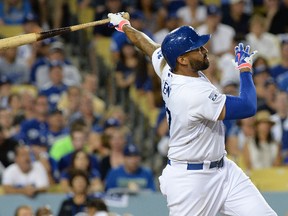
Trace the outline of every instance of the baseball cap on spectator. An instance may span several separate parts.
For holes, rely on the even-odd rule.
[[[216,15],[220,15],[222,14],[221,9],[219,6],[212,4],[210,5],[208,5],[207,8],[207,15],[212,15],[210,16]]]
[[[54,41],[56,42],[51,43],[50,48],[50,52],[64,52],[64,45],[63,43],[59,41]]]
[[[131,143],[127,144],[124,148],[123,154],[126,156],[139,156],[140,154],[140,153],[136,145]]]
[[[36,14],[32,13],[28,13],[24,18],[23,20],[23,24],[30,22],[33,22],[38,23],[38,18]]]
[[[139,11],[135,10],[137,11],[132,11],[134,12],[130,13],[130,19],[144,20],[143,19],[145,18],[143,13]]]
[[[111,127],[119,127],[120,125],[120,123],[118,119],[114,118],[109,118],[105,121],[104,126],[105,129]]]

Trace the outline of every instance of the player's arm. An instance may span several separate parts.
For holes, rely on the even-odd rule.
[[[122,17],[123,13],[124,12],[119,12],[121,13],[109,13],[108,16],[110,19],[110,26],[115,27],[116,31],[124,32],[132,43],[138,48],[151,58],[153,53],[156,49],[160,47],[160,46],[161,45],[156,43],[144,33],[136,29],[131,26],[129,21]]]
[[[245,51],[242,42],[237,46],[235,48],[235,53],[236,57],[235,59],[235,63],[237,67],[240,71],[240,83],[239,96],[235,96],[227,95],[225,105],[218,119],[218,120],[231,119],[241,119],[250,117],[256,114],[257,106],[257,101],[256,90],[253,82],[251,69],[252,67],[252,58],[256,52],[249,53],[251,47],[247,46],[246,47]]]

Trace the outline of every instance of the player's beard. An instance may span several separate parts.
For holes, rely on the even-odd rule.
[[[191,60],[190,63],[191,68],[193,68],[193,70],[197,71],[201,71],[205,70],[209,67],[210,63],[207,55],[205,55],[203,60],[202,61],[198,60]]]

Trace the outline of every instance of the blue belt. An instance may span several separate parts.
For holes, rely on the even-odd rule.
[[[187,170],[202,170],[203,168],[204,163],[188,163],[187,166]],[[210,169],[215,168],[219,168],[223,167],[224,163],[224,161],[223,156],[221,159],[217,161],[213,161],[211,162],[209,167]],[[167,164],[171,165],[171,162],[169,158]]]

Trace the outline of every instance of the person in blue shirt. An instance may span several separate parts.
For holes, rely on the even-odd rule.
[[[63,93],[67,91],[68,86],[63,83],[63,70],[62,65],[64,64],[60,61],[50,61],[49,68],[49,74],[50,82],[48,83],[41,89],[39,94],[47,96],[49,104],[49,110],[55,110],[57,107],[58,102],[62,94]]]
[[[27,15],[28,14],[32,12],[31,4],[29,0],[16,0],[12,1],[0,1],[0,24],[13,25],[20,25],[23,23],[24,19]]]
[[[279,76],[285,74],[283,73],[288,73],[288,37],[287,39],[283,39],[281,42],[281,63],[278,64],[271,68],[270,73],[271,76],[277,81],[279,80],[277,80]]]
[[[131,193],[139,192],[145,190],[155,191],[156,189],[153,175],[150,169],[146,168],[141,165],[141,158],[140,153],[136,145],[130,143],[126,145],[123,152],[124,154],[124,164],[114,169],[110,170],[106,178],[105,185],[105,191],[110,192],[114,189],[119,190],[123,192],[133,192]]]
[[[29,145],[33,144],[33,140],[38,139],[43,134],[45,134],[48,129],[47,117],[48,111],[48,102],[47,97],[43,95],[39,95],[36,99],[34,112],[35,114],[34,118],[25,120],[21,123],[20,128],[19,134],[16,136],[18,141],[19,141],[24,144]]]

